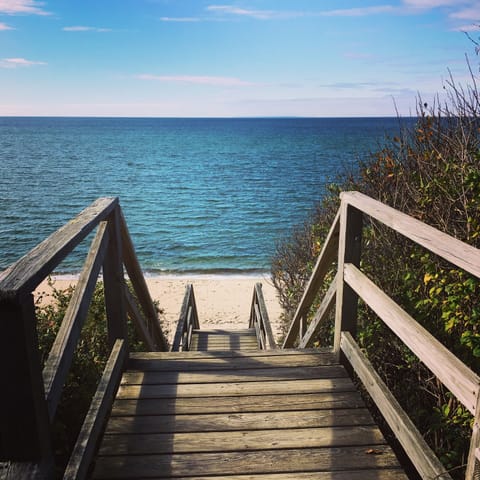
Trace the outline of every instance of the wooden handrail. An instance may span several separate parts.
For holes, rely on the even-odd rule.
[[[476,412],[476,403],[480,389],[480,378],[425,329],[420,325],[364,274],[357,267],[346,263],[344,271],[344,280],[402,341],[436,376],[463,404],[474,416]]]
[[[323,245],[315,266],[301,300],[297,308],[284,341],[282,348],[289,348],[293,347],[298,336],[303,337],[304,332],[301,332],[301,324],[306,322],[306,317],[327,273],[336,259],[337,255],[340,223],[340,209],[334,220]]]
[[[166,351],[168,348],[168,343],[161,328],[156,310],[147,286],[144,275],[139,264],[123,213],[120,210],[120,228],[122,240],[124,265],[130,279],[139,303],[144,313],[144,318],[143,322],[147,324],[147,329],[154,345],[154,350]]]
[[[107,218],[118,205],[118,198],[99,198],[77,216],[51,235],[19,260],[0,274],[0,298],[5,298],[9,296],[19,296],[33,292],[38,286],[72,251],[99,223]]]
[[[357,373],[419,472],[425,478],[447,479],[451,478],[423,440],[418,432],[378,376],[354,340],[356,330],[358,297],[362,299],[417,356],[475,417],[467,468],[466,479],[472,479],[478,462],[477,458],[480,445],[480,378],[420,325],[360,271],[361,241],[364,214],[373,218],[470,274],[480,278],[480,251],[422,222],[396,210],[358,192],[342,192],[339,212],[325,242],[306,290],[298,307],[283,346],[292,347],[300,333],[299,348],[311,346],[314,337],[335,299],[336,309],[334,351],[349,361],[353,370]],[[331,268],[334,256],[332,250],[338,248],[337,275],[327,292],[315,316],[311,321],[304,335],[301,326],[322,283],[326,272]]]
[[[263,295],[261,283],[255,283],[250,313],[249,328],[255,328],[258,342],[260,349],[276,349],[277,347],[273,334]]]
[[[188,284],[186,288],[183,302],[172,347],[171,351],[189,351],[191,346],[191,342],[193,330],[200,328],[196,304],[193,286],[194,285]]]
[[[108,244],[107,222],[101,222],[89,252],[84,266],[61,325],[49,354],[43,370],[43,377],[50,421],[53,420],[62,391],[73,357],[75,347],[78,342],[82,328],[88,313],[88,308],[92,298],[98,276]]]
[[[480,278],[480,250],[461,241],[391,207],[358,192],[342,192],[340,201],[352,206],[396,231],[418,244],[448,261],[454,265]]]
[[[84,324],[100,270],[103,266],[103,273],[109,342],[112,349],[116,344],[115,376],[122,367],[128,351],[128,343],[126,323],[128,310],[141,337],[150,349],[167,350],[167,343],[160,326],[157,315],[137,259],[117,198],[100,198],[65,225],[0,274],[0,314],[2,321],[0,340],[0,372],[6,385],[1,395],[7,399],[0,424],[2,447],[0,460],[13,462],[16,478],[50,477],[53,466],[50,428],[72,360],[74,351]],[[97,229],[77,284],[42,373],[36,331],[36,320],[32,292],[77,245],[96,228]],[[129,276],[139,304],[126,287],[124,267]],[[102,382],[109,382],[111,374],[108,364]],[[123,346],[117,347],[119,338]]]

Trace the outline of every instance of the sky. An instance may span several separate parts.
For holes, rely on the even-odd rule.
[[[467,34],[477,41],[480,36],[480,0],[474,0],[177,0],[0,0],[0,116],[244,117],[269,116],[389,116],[414,114],[418,96],[428,103],[442,90],[451,73],[456,81],[464,84],[470,81],[465,55],[469,56],[474,75],[478,74],[479,59]]]

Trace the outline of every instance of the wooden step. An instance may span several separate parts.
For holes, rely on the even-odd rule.
[[[130,369],[123,376],[97,458],[93,475],[97,479],[146,478],[165,479],[298,480],[408,480],[344,369],[331,354],[311,351],[261,352],[257,350],[230,352],[220,351],[142,354],[131,355]]]
[[[231,330],[216,329],[206,330],[193,330],[190,350],[203,351],[212,351],[251,350],[258,350],[258,345],[255,329]]]

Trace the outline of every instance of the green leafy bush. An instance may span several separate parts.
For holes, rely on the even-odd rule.
[[[55,454],[59,477],[67,462],[76,440],[110,353],[107,335],[107,327],[103,283],[99,282],[96,286],[86,320],[75,353],[73,360],[57,411],[53,428]],[[56,289],[53,281],[49,278],[49,284],[52,289],[51,298],[46,299],[42,296],[38,297],[36,301],[37,331],[42,365],[45,363],[63,319],[74,290],[73,286],[63,290]],[[128,324],[129,347],[130,351],[146,351],[143,341],[139,340],[132,323],[129,319]]]
[[[279,292],[285,315],[286,329],[301,295],[339,204],[339,191],[356,190],[377,199],[473,246],[480,248],[480,103],[476,83],[463,89],[451,81],[445,86],[449,97],[446,104],[429,107],[419,100],[418,120],[414,129],[404,129],[383,149],[362,160],[357,171],[344,176],[330,186],[312,218],[290,239],[279,246],[272,264],[272,279]],[[480,368],[479,281],[376,222],[366,219],[364,226],[361,268],[370,278],[467,365],[479,374]],[[358,341],[388,385],[447,468],[460,475],[468,450],[472,419],[466,410],[368,308],[360,304]],[[318,343],[323,344],[333,328],[330,323],[323,328]]]

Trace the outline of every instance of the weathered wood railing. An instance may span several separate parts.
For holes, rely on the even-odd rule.
[[[249,328],[255,328],[258,343],[260,349],[273,349],[277,348],[274,338],[266,307],[263,295],[261,283],[256,283],[254,287],[249,323]]]
[[[333,350],[339,355],[343,354],[362,382],[423,479],[447,479],[451,478],[374,369],[355,341],[358,299],[361,298],[458,399],[474,416],[473,430],[465,479],[471,480],[478,474],[480,455],[480,378],[411,317],[368,278],[360,269],[363,215],[373,218],[476,277],[480,279],[480,251],[409,216],[357,192],[343,192],[341,196],[341,206],[329,233],[284,342],[283,348],[295,346],[306,347],[311,345],[326,314],[335,304],[335,329]],[[337,273],[311,323],[306,329],[306,319],[326,275],[337,261]]]
[[[193,285],[189,284],[186,287],[184,298],[177,327],[172,346],[172,351],[189,351],[191,347],[191,343],[193,330],[200,328],[194,292]]]
[[[100,198],[14,264],[0,274],[0,368],[2,381],[1,436],[1,461],[9,462],[7,478],[51,478],[53,461],[50,431],[61,394],[101,268],[103,273],[109,344],[112,351],[66,472],[65,478],[83,478],[95,447],[95,438],[99,433],[104,415],[107,411],[128,354],[127,315],[131,317],[142,339],[150,350],[167,350],[167,344],[160,326],[156,310],[149,293],[132,244],[117,198]],[[36,288],[84,238],[98,226],[76,287],[55,341],[42,372],[39,355],[33,292]],[[128,273],[136,298],[130,293],[125,280],[124,269]]]

